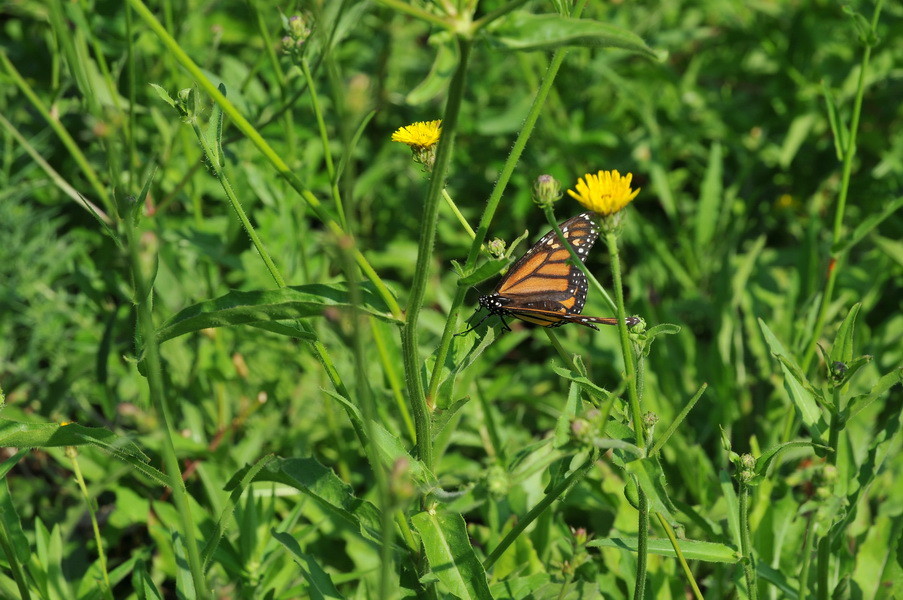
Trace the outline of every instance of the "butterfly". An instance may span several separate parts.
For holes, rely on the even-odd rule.
[[[553,230],[546,234],[523,256],[514,264],[498,284],[492,293],[479,298],[480,307],[488,310],[488,314],[476,325],[461,334],[471,331],[492,315],[499,315],[506,330],[511,330],[503,317],[511,316],[527,322],[547,327],[557,327],[567,323],[575,323],[598,330],[594,324],[617,325],[619,319],[585,316],[580,314],[584,307],[588,286],[586,277],[579,267],[571,264],[571,254]],[[570,218],[559,225],[564,237],[573,247],[577,255],[584,261],[599,235],[599,229],[592,217],[595,213],[587,212]],[[639,321],[635,316],[626,319],[627,325],[634,325]]]

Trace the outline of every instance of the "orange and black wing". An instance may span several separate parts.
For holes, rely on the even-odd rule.
[[[571,321],[595,329],[593,323],[616,324],[616,319],[580,316],[586,300],[587,279],[581,270],[570,262],[571,255],[554,230],[546,234],[522,257],[517,261],[498,285],[494,293],[480,298],[480,304],[494,314],[502,316],[509,315],[531,323],[547,327],[555,327]],[[600,232],[591,217],[592,213],[583,213],[560,224],[563,236],[574,248],[579,257],[584,261]]]

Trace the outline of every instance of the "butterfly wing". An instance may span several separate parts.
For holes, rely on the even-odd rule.
[[[587,279],[581,270],[569,262],[571,255],[553,230],[546,234],[522,257],[514,265],[500,282],[495,291],[505,312],[523,320],[545,326],[554,326],[573,321],[567,315],[579,315],[585,305],[587,288]],[[584,260],[598,237],[598,228],[591,218],[591,213],[582,213],[562,223],[560,227],[565,238],[574,248],[579,257]]]

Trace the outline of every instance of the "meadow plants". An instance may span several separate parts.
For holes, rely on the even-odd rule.
[[[0,378],[0,596],[14,598],[742,598],[903,598],[901,471],[903,219],[903,147],[899,76],[903,11],[885,3],[613,3],[507,0],[244,2],[49,1],[5,5],[0,50],[2,156]],[[588,291],[586,315],[613,316],[615,327],[532,327],[507,315],[471,314],[476,303],[545,230],[553,232]],[[589,257],[558,223],[591,210],[601,238]]]

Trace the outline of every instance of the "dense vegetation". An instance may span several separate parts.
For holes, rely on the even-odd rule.
[[[903,237],[903,7],[897,2],[548,2],[515,0],[109,1],[22,0],[0,4],[0,316],[0,465],[0,596],[14,598],[687,598],[903,598],[901,411]],[[600,169],[631,173],[640,192],[585,262],[610,296],[591,285],[585,315],[639,315],[638,326],[538,328],[514,320],[508,333],[495,316],[464,336],[479,296],[552,225],[585,210],[569,195],[539,208],[533,200],[536,177],[549,173],[567,188]],[[441,140],[418,157],[390,137],[399,127],[442,118]]]

